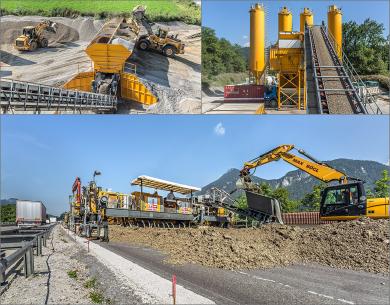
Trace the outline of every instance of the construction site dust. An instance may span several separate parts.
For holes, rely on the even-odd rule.
[[[1,42],[1,77],[22,81],[26,81],[46,85],[61,87],[78,73],[90,71],[92,67],[92,61],[84,51],[91,41],[105,24],[106,20],[98,20],[88,17],[79,17],[75,19],[60,17],[49,18],[58,25],[57,33],[45,33],[45,37],[49,40],[48,48],[40,48],[32,52],[21,52],[14,49],[15,39],[20,35],[23,28],[27,26],[34,26],[45,18],[38,16],[3,16],[1,24],[0,32]],[[134,47],[134,52],[127,62],[136,65],[136,75],[144,84],[158,99],[158,103],[150,106],[126,100],[120,100],[116,112],[123,113],[200,113],[201,108],[200,35],[200,27],[179,22],[153,24],[154,29],[160,26],[166,27],[185,43],[185,54],[169,58],[152,50],[144,52]]]
[[[387,274],[389,270],[389,220],[372,220],[366,217],[360,220],[315,226],[316,227],[302,227],[273,224],[256,229],[249,228],[243,229],[227,229],[211,227],[204,227],[180,229],[145,228],[134,228],[115,226],[110,226],[110,241],[146,246],[157,249],[168,255],[166,262],[176,264],[198,264],[210,267],[228,269],[232,270],[266,268],[296,264],[315,263],[340,268]]]

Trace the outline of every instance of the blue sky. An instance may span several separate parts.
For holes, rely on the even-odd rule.
[[[360,24],[366,19],[370,18],[382,23],[385,27],[385,35],[389,35],[389,1],[296,1],[292,0],[282,1],[244,1],[202,0],[202,24],[216,30],[217,37],[224,37],[230,41],[244,46],[249,40],[249,9],[251,5],[257,2],[263,3],[267,11],[266,24],[267,41],[273,43],[277,40],[277,32],[278,12],[282,6],[286,6],[293,12],[293,30],[299,30],[299,14],[304,7],[309,7],[314,12],[314,23],[319,25],[323,21],[327,22],[327,7],[332,4],[342,8],[343,14],[343,22],[352,20]]]
[[[294,144],[321,160],[326,160],[344,157],[354,159],[374,160],[386,164],[389,159],[389,125],[388,118],[384,116],[261,116],[171,116],[1,116],[1,198],[17,197],[21,199],[42,200],[46,205],[49,213],[59,214],[67,209],[68,196],[71,192],[71,186],[76,176],[80,176],[83,183],[88,183],[95,169],[103,173],[97,177],[98,184],[116,191],[131,192],[130,181],[139,175],[144,174],[182,183],[201,187],[214,180],[231,168],[240,168],[244,162],[280,144]],[[278,178],[294,168],[282,162],[267,165],[256,171],[256,175],[265,178]]]

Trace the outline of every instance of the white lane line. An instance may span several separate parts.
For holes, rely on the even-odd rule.
[[[312,291],[306,291],[311,294],[318,295],[318,296],[330,299],[335,299],[334,297],[322,294]],[[355,304],[354,302],[339,298],[338,297],[337,301],[342,302],[348,304],[354,305]]]
[[[332,296],[330,296],[322,294],[318,294],[319,296],[330,299],[334,299],[334,297]]]
[[[276,281],[269,279],[263,278],[256,276],[252,276],[255,278],[261,280],[270,282],[274,282],[275,284]]]
[[[241,274],[247,275],[249,274],[241,271],[236,271]]]
[[[354,302],[343,299],[337,299],[338,301],[348,304],[356,304]]]

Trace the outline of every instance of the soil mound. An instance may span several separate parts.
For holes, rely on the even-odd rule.
[[[299,263],[317,263],[333,267],[367,271],[367,272],[384,273],[389,273],[389,220],[378,220],[362,219],[360,220],[330,224],[307,228],[272,224],[256,229],[229,229],[206,227],[179,229],[145,228],[132,228],[116,226],[110,226],[110,240],[116,242],[122,242],[147,246],[155,248],[169,255],[168,262],[177,264],[192,263],[213,267],[227,269],[248,269],[284,266]]]

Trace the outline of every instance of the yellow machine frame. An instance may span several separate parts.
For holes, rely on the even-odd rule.
[[[116,30],[111,36],[97,35],[88,46],[85,51],[91,60],[93,66],[92,71],[85,72],[81,72],[76,75],[66,83],[65,82],[64,88],[91,92],[92,88],[91,84],[95,77],[97,72],[106,73],[114,73],[120,75],[120,95],[123,99],[132,100],[147,105],[151,105],[157,103],[157,98],[142,82],[135,74],[135,69],[130,70],[126,69],[126,61],[131,55],[133,53],[121,44],[111,44],[109,43],[113,38],[116,32]],[[117,28],[118,29],[125,20],[121,20]]]

